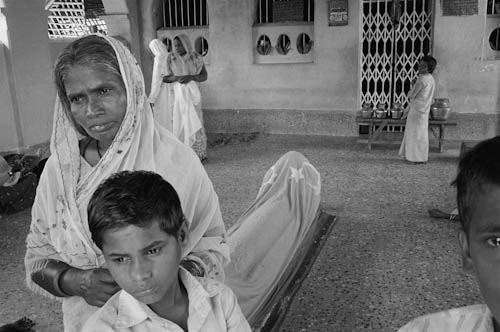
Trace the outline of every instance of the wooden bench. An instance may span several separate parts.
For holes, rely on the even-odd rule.
[[[405,127],[406,123],[406,119],[378,118],[370,118],[356,117],[355,120],[359,125],[368,125],[368,150],[371,150],[372,143],[376,142],[383,130],[389,125]],[[445,126],[456,126],[458,123],[449,120],[429,120],[429,129],[433,135],[438,141],[439,152],[443,152],[444,148],[443,149]],[[437,128],[438,129],[438,133],[434,130]]]
[[[295,295],[303,283],[336,223],[337,219],[324,208],[320,208],[304,239],[274,290],[270,294],[259,310],[251,324],[253,332],[273,332],[278,331],[287,313]]]

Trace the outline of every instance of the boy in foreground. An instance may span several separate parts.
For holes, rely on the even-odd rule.
[[[178,196],[174,188],[159,175],[151,172],[141,171],[124,171],[113,175],[102,183],[94,193],[88,205],[88,216],[90,232],[93,240],[103,253],[107,267],[115,281],[122,289],[109,299],[86,323],[83,332],[96,331],[102,332],[111,331],[214,331],[251,331],[250,326],[243,315],[233,292],[225,285],[212,279],[196,278],[180,266],[182,247],[187,241],[188,233],[188,224],[184,217]]]
[[[435,332],[496,332],[500,331],[500,268],[500,136],[479,143],[462,157],[459,163],[459,171],[454,183],[457,188],[457,202],[462,226],[458,238],[461,250],[462,262],[464,271],[476,275],[485,304],[473,305],[422,316],[415,319],[401,328],[398,332],[415,332],[419,331]]]

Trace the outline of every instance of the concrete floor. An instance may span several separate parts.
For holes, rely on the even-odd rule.
[[[449,184],[455,175],[458,146],[439,154],[433,146],[428,164],[420,165],[407,164],[397,156],[398,145],[375,145],[372,151],[367,151],[365,144],[358,144],[355,138],[308,136],[261,135],[248,142],[231,142],[210,148],[206,168],[219,196],[223,217],[229,227],[250,204],[257,192],[263,174],[281,154],[289,150],[301,151],[322,174],[322,201],[334,208],[339,221],[298,293],[280,331],[394,331],[415,316],[448,308],[482,302],[474,278],[461,273],[456,234],[459,224],[429,218],[426,210],[431,207],[451,208],[454,204],[454,190]],[[61,317],[58,303],[33,295],[25,288],[23,267],[24,239],[29,226],[29,210],[14,215],[3,216],[0,220],[0,324],[27,316],[37,321],[37,331],[61,331]]]

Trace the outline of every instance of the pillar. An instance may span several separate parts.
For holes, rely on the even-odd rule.
[[[0,109],[0,150],[6,150],[19,149],[48,141],[50,139],[55,91],[52,81],[52,68],[47,27],[48,12],[44,8],[44,2],[36,0],[0,0],[0,41],[3,45],[0,51],[0,98],[2,105]]]

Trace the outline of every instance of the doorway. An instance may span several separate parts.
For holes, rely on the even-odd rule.
[[[389,107],[395,103],[401,103],[405,108],[408,104],[407,94],[411,87],[411,83],[418,75],[417,67],[419,59],[424,55],[432,53],[432,49],[434,9],[434,0],[363,0],[360,8],[361,16],[360,43],[361,47],[360,58],[360,104],[370,103],[375,106],[381,102]]]

